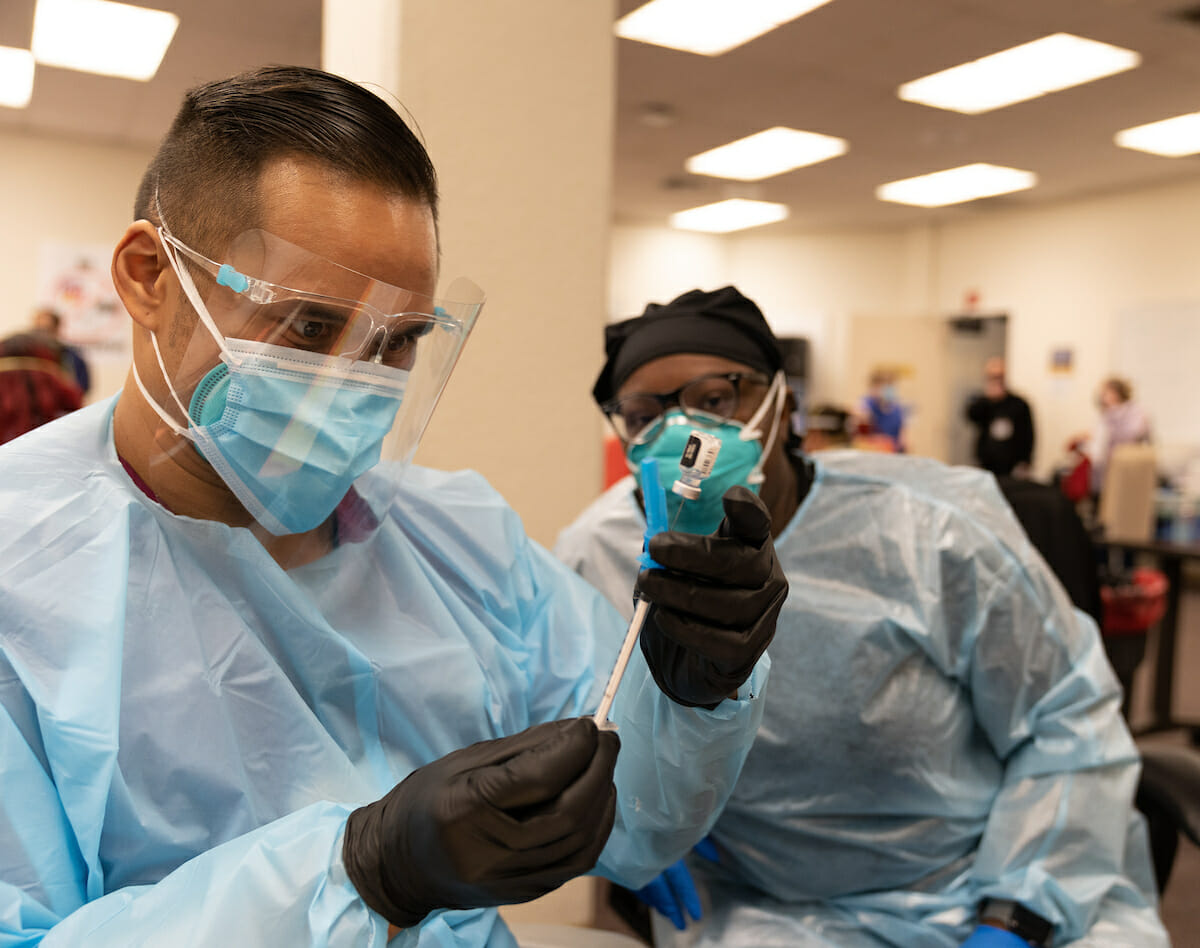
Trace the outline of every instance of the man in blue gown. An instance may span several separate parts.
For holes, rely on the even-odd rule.
[[[760,717],[769,643],[785,589],[759,502],[735,492],[717,555],[685,536],[662,538],[649,635],[682,623],[694,632],[654,666],[636,655],[610,715],[621,737],[589,718],[625,630],[610,604],[524,535],[517,516],[478,475],[416,469],[407,464],[483,302],[468,282],[437,293],[436,177],[425,150],[389,105],[357,85],[316,70],[272,66],[191,90],[142,182],[132,223],[113,252],[113,280],[133,323],[133,366],[123,393],[4,445],[0,458],[0,946],[245,945],[249,946],[514,945],[494,906],[531,899],[588,870],[640,885],[706,832],[733,785]],[[688,612],[696,584],[706,586],[706,616]],[[378,463],[387,438],[398,461]]]

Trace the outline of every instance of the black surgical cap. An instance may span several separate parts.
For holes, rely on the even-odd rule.
[[[638,367],[652,360],[672,354],[695,353],[720,356],[762,371],[766,376],[773,376],[782,366],[782,355],[776,339],[758,306],[731,285],[714,291],[691,290],[666,304],[650,303],[641,316],[610,325],[605,330],[606,362],[593,388],[593,397],[602,407]]]

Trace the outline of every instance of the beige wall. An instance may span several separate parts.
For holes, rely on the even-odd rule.
[[[1200,292],[1200,180],[1057,205],[1034,211],[1008,211],[945,228],[938,237],[934,311],[952,311],[967,289],[978,288],[987,309],[1009,312],[1009,370],[1013,386],[1023,391],[1037,410],[1040,444],[1036,461],[1041,470],[1061,454],[1063,442],[1073,433],[1090,428],[1096,417],[1092,401],[1101,378],[1120,366],[1120,354],[1115,349],[1115,325],[1120,314],[1161,304],[1199,304]],[[1072,377],[1061,378],[1048,371],[1049,350],[1062,344],[1073,347],[1077,367]],[[1185,403],[1149,404],[1152,415],[1194,410],[1200,403],[1200,372]]]
[[[444,276],[467,275],[484,289],[489,299],[418,451],[417,461],[440,468],[472,467],[483,471],[522,516],[529,535],[547,544],[601,489],[601,443],[585,380],[598,370],[605,317],[615,70],[612,2],[564,3],[559,0],[524,0],[519,4],[482,4],[474,0],[398,0],[391,9],[399,17],[379,22],[376,0],[343,0],[326,6],[327,42],[323,55],[326,66],[356,80],[382,81],[413,115],[438,170],[443,196],[441,223]],[[370,27],[377,33],[391,29],[396,37],[391,52],[376,50],[373,63],[362,63],[354,38]]]
[[[39,254],[44,243],[64,243],[114,245],[130,221],[137,186],[152,151],[79,142],[63,139],[0,132],[0,283],[4,288],[4,301],[0,309],[0,336],[27,328],[37,297]],[[123,383],[128,363],[93,364],[93,400],[116,392]]]
[[[866,384],[850,350],[850,326],[855,318],[946,316],[962,312],[967,292],[979,292],[981,311],[1009,314],[1009,381],[1033,403],[1039,425],[1035,471],[1045,477],[1060,459],[1065,438],[1095,424],[1093,397],[1101,378],[1119,366],[1113,335],[1119,314],[1159,304],[1200,305],[1200,180],[1053,204],[1034,210],[985,211],[963,222],[880,232],[778,236],[768,230],[708,238],[689,268],[679,252],[679,237],[670,231],[619,226],[614,229],[610,297],[625,301],[620,317],[643,301],[664,300],[695,285],[706,289],[731,281],[761,304],[778,335],[807,335],[811,341],[816,396],[851,403],[861,396]],[[1075,369],[1065,378],[1049,371],[1049,352],[1060,345],[1074,349]],[[1159,414],[1181,409],[1175,404],[1148,406]],[[656,276],[660,260],[669,280]],[[1196,382],[1194,404],[1200,401],[1200,381]],[[619,266],[634,257],[637,266]]]

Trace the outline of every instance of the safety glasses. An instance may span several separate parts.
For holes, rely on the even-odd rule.
[[[215,281],[205,302],[224,335],[356,360],[363,360],[410,369],[420,340],[438,328],[455,336],[465,336],[481,304],[483,294],[475,292],[479,300],[438,300],[378,281],[303,250],[264,231],[253,231],[241,236],[234,249],[254,264],[288,274],[303,285],[335,285],[354,295],[337,297],[251,275],[245,265],[218,262],[190,247],[161,226],[157,230],[165,245],[176,251]]]
[[[749,390],[766,388],[770,381],[758,373],[731,372],[702,375],[669,393],[637,393],[609,401],[601,407],[618,436],[625,444],[643,444],[652,442],[663,429],[658,422],[669,408],[676,406],[693,422],[702,426],[712,426],[724,423],[735,417],[742,399]]]

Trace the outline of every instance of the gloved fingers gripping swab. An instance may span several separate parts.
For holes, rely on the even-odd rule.
[[[641,461],[641,479],[646,521],[643,552],[639,556],[639,564],[646,569],[659,566],[648,554],[648,544],[651,537],[667,529],[667,518],[665,494],[658,477],[658,459],[651,458]],[[634,614],[593,720],[598,728],[611,729],[615,726],[607,721],[608,714],[649,610],[649,602],[637,597]]]
[[[680,459],[680,477],[672,486],[672,491],[685,501],[699,497],[701,483],[711,472],[721,445],[719,437],[693,429]],[[668,529],[665,493],[658,477],[657,460],[652,458],[641,462],[641,479],[647,526],[644,536],[644,549],[638,560],[644,568],[661,568],[648,554],[648,545],[651,537]],[[637,598],[635,611],[613,669],[593,720],[598,728],[611,729],[615,726],[607,721],[608,714],[651,605],[647,600]]]
[[[649,600],[638,598],[634,614],[614,667],[597,710],[592,719],[599,729],[614,729],[614,725],[606,720],[634,647],[638,639],[650,606]]]

